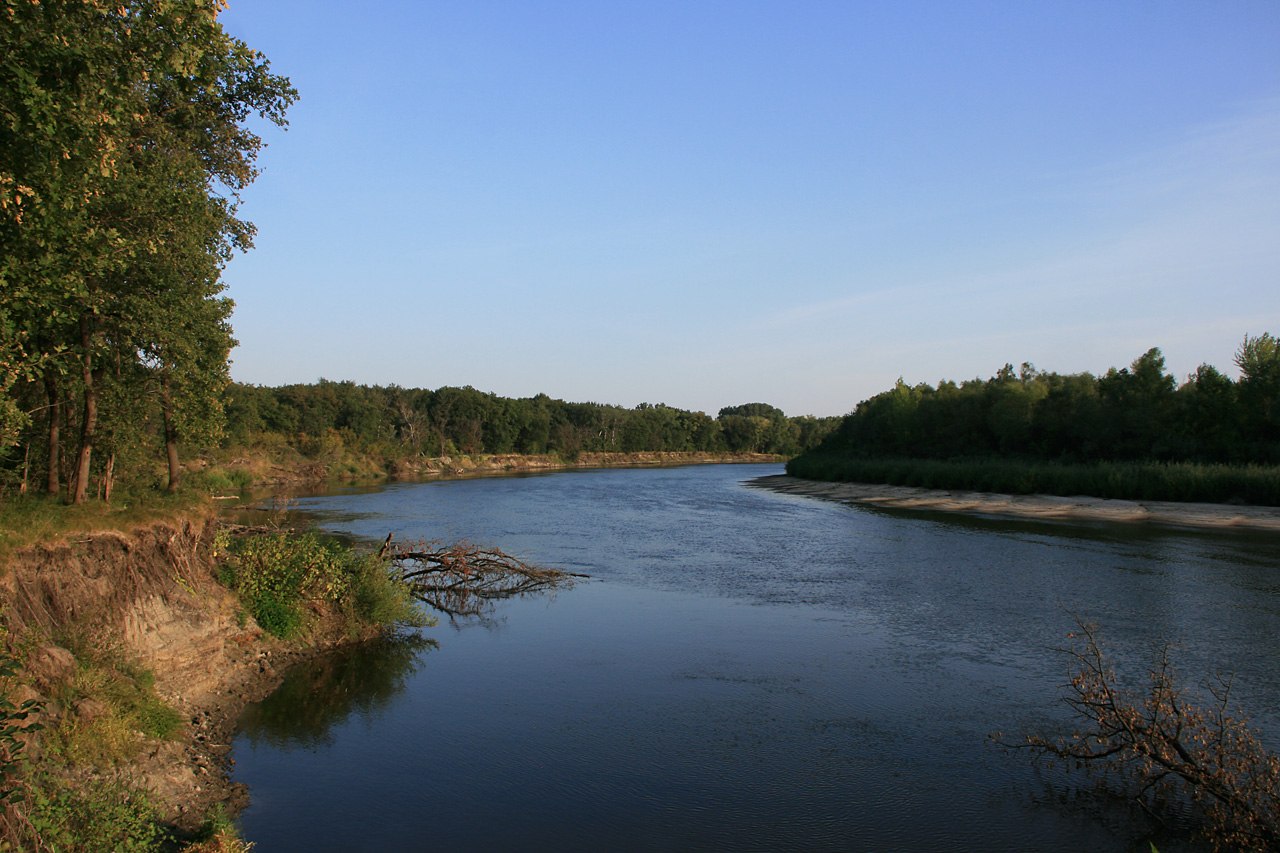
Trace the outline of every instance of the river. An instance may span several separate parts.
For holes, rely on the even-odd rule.
[[[781,471],[777,465],[712,465],[400,484],[304,498],[296,507],[324,530],[369,540],[462,539],[496,546],[536,563],[591,575],[568,590],[501,603],[483,622],[439,625],[410,640],[340,654],[294,671],[278,693],[245,712],[233,750],[236,778],[251,790],[241,829],[265,853],[277,850],[1144,850],[1151,826],[1128,808],[1077,790],[1074,777],[989,742],[991,732],[1063,731],[1071,723],[1061,699],[1068,663],[1059,652],[1077,616],[1096,623],[1123,676],[1141,679],[1161,641],[1174,642],[1174,662],[1192,685],[1216,670],[1236,673],[1235,696],[1274,750],[1280,743],[1280,536],[1171,531],[1137,526],[1049,524],[856,508],[747,487],[742,481]],[[1154,835],[1163,850],[1185,849],[1176,830]]]

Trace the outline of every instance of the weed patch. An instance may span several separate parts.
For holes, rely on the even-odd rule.
[[[230,541],[220,536],[215,549],[225,555],[217,573],[220,580],[239,595],[242,604],[264,630],[280,638],[292,638],[305,628],[308,606],[314,604],[343,611],[356,623],[385,626],[402,624],[425,625],[427,620],[406,584],[394,577],[389,563],[374,554],[360,555],[348,546],[310,534],[270,533]]]

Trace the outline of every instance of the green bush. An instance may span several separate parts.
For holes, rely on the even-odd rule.
[[[215,467],[187,475],[187,485],[192,486],[211,494],[242,494],[248,491],[253,481],[252,473],[242,468],[231,468],[227,469]]]
[[[356,616],[365,623],[379,625],[396,625],[401,624],[422,627],[434,624],[433,620],[426,614],[413,596],[409,585],[389,571],[386,562],[373,553],[355,561],[353,589],[350,604]]]
[[[13,802],[22,799],[22,792],[11,781],[16,774],[26,743],[18,736],[26,731],[38,731],[43,727],[35,723],[25,723],[30,714],[41,710],[41,704],[35,700],[28,700],[15,707],[7,692],[0,693],[0,804],[7,800]],[[17,661],[6,652],[0,654],[0,679],[9,679],[17,672]]]
[[[24,809],[30,832],[34,837],[28,840],[40,844],[38,849],[92,853],[143,853],[158,849],[167,838],[156,819],[156,811],[143,794],[119,782],[102,780],[91,780],[73,787],[51,776],[34,779],[28,789],[30,795]]]
[[[248,599],[248,606],[259,626],[272,635],[282,638],[289,638],[295,636],[304,623],[300,600],[288,601],[282,599],[279,593],[271,592],[262,592]]]
[[[305,604],[314,602],[339,608],[358,621],[374,625],[425,624],[424,617],[406,584],[393,576],[387,563],[373,554],[361,556],[347,546],[309,533],[300,534],[274,533],[226,543],[227,558],[218,571],[220,579],[238,593],[244,605],[265,631],[282,638],[294,637],[305,624]]]

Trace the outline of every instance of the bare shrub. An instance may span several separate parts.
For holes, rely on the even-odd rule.
[[[1062,650],[1071,659],[1072,675],[1065,700],[1084,726],[1066,737],[1053,738],[1038,734],[1027,735],[1024,742],[1004,745],[1026,748],[1041,756],[1064,761],[1070,767],[1099,773],[1105,783],[1124,785],[1147,811],[1157,815],[1163,803],[1191,803],[1203,813],[1202,832],[1215,850],[1273,850],[1280,846],[1280,758],[1266,749],[1244,719],[1230,713],[1231,678],[1219,677],[1206,686],[1211,701],[1202,705],[1188,702],[1171,666],[1168,646],[1164,647],[1150,671],[1147,690],[1138,694],[1124,689],[1099,644],[1096,626],[1080,623],[1080,631],[1069,635],[1078,645]]]

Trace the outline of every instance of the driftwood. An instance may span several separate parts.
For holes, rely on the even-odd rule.
[[[402,579],[408,583],[418,599],[452,619],[485,616],[496,601],[567,586],[586,575],[533,566],[495,548],[486,548],[463,542],[450,545],[423,542],[413,546],[393,546],[389,535],[378,553],[399,567]]]

